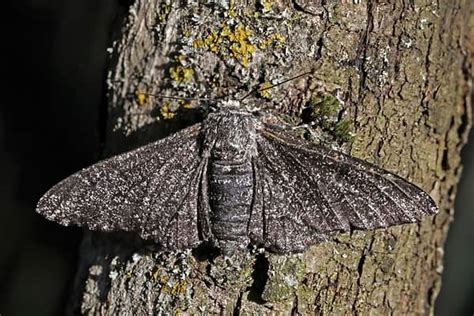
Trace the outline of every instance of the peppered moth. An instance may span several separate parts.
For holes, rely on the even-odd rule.
[[[221,249],[224,254],[231,254],[252,244],[259,245],[277,253],[301,252],[311,245],[325,240],[333,234],[354,229],[367,230],[418,221],[422,216],[437,213],[437,206],[429,195],[413,184],[372,164],[299,138],[285,130],[268,124],[250,112],[242,109],[238,101],[225,101],[220,104],[220,110],[209,114],[204,121],[156,142],[108,159],[80,171],[54,186],[38,202],[37,211],[47,218],[63,225],[73,224],[94,230],[107,231],[121,230],[135,232],[145,239],[151,239],[167,250],[193,248],[203,242],[209,242]]]

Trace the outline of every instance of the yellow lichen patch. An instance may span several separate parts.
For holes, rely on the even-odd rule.
[[[136,92],[135,90],[136,102],[139,104],[137,105],[143,106],[147,104],[148,104],[149,100],[149,95],[145,93],[145,92],[141,90],[137,90]]]
[[[285,42],[286,40],[284,36],[280,33],[277,32],[272,34],[263,40],[258,44],[259,48],[263,50],[267,48],[274,43],[276,48],[281,48]]]
[[[220,80],[219,76],[212,76],[210,79],[210,85],[213,87],[219,87],[220,85]]]
[[[251,42],[250,37],[254,34],[251,28],[242,24],[239,24],[233,28],[223,24],[219,30],[211,30],[210,34],[205,39],[195,39],[193,42],[193,47],[198,48],[205,47],[210,51],[223,57],[230,55],[232,57],[241,62],[244,66],[248,66],[253,54],[256,50],[256,45]]]
[[[233,0],[230,0],[228,13],[229,17],[235,17],[236,15],[235,11],[234,2]]]
[[[184,280],[180,280],[173,285],[171,290],[171,294],[175,296],[178,296],[186,292],[187,284],[188,283]]]
[[[165,102],[161,107],[160,112],[161,116],[165,119],[171,119],[177,114],[170,110],[170,104],[169,102]]]
[[[266,12],[268,12],[272,10],[273,5],[273,1],[271,0],[261,0],[261,3],[263,7],[263,11]]]
[[[160,271],[158,268],[157,270],[151,273],[151,277],[154,278],[152,279],[156,281],[157,280],[159,275],[160,275]]]
[[[175,56],[175,60],[176,60],[180,62],[184,62],[186,60],[187,56],[185,55],[181,55],[183,54]]]
[[[270,96],[270,92],[269,88],[273,86],[272,85],[271,82],[267,81],[260,85],[259,89],[259,93],[262,97],[267,98],[271,97]]]
[[[162,22],[166,21],[168,16],[171,11],[172,8],[170,4],[165,3],[161,3],[160,6],[160,13],[158,17],[159,17],[160,22]]]
[[[205,44],[203,39],[197,39],[193,40],[193,47],[196,48],[200,48],[204,46]]]
[[[160,290],[160,292],[166,294],[170,293],[171,290],[169,286],[165,284],[163,284]]]
[[[187,67],[179,65],[178,66],[174,66],[169,69],[170,76],[172,80],[182,83],[185,82],[189,82],[194,74],[194,70],[190,67]]]
[[[192,102],[188,100],[184,100],[185,99],[181,100],[178,100],[178,104],[182,107],[186,109],[190,109],[193,108]]]
[[[211,52],[217,53],[218,52],[220,48],[220,44],[222,41],[217,32],[218,31],[212,30],[211,32],[206,38],[204,42]]]
[[[189,37],[191,34],[189,30],[187,30],[183,29],[182,32],[183,36],[185,37]]]
[[[159,281],[160,285],[161,283],[161,289],[159,290],[163,293],[170,293],[171,291],[171,289],[169,285],[168,284],[169,278],[166,276],[162,276]]]
[[[249,37],[253,35],[253,33],[250,27],[240,24],[235,28],[234,32],[230,32],[227,36],[231,43],[230,49],[233,57],[241,61],[244,66],[248,66],[250,60],[252,55],[256,49],[255,45],[250,42]]]

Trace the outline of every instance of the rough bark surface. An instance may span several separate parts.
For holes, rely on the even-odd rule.
[[[265,253],[257,255],[245,254],[229,259],[208,255],[199,251],[165,254],[156,252],[154,246],[127,234],[88,234],[84,239],[72,310],[95,315],[138,315],[163,313],[220,314],[424,314],[431,313],[440,284],[444,240],[453,214],[453,203],[460,171],[460,152],[470,125],[469,101],[471,66],[466,46],[473,4],[470,0],[442,1],[308,1],[304,0],[218,1],[136,1],[130,8],[128,17],[110,51],[111,63],[108,84],[109,115],[108,122],[107,154],[117,153],[162,137],[203,117],[198,109],[206,109],[205,103],[152,99],[141,93],[210,98],[233,92],[243,93],[260,84],[275,83],[315,67],[315,75],[299,79],[256,96],[252,101],[257,107],[268,108],[298,122],[304,108],[316,98],[333,99],[336,108],[322,119],[333,122],[333,141],[341,150],[379,165],[419,185],[436,199],[440,208],[439,214],[420,223],[381,230],[340,235],[329,242],[313,246],[305,254],[282,256]],[[316,128],[323,138],[328,131]]]

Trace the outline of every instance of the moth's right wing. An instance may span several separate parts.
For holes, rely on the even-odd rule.
[[[287,132],[267,126],[260,131],[257,139],[258,155],[256,159],[256,196],[249,230],[253,240],[274,251],[283,253],[304,251],[309,245],[323,241],[335,233],[359,229],[366,230],[419,221],[425,215],[437,213],[437,206],[430,196],[415,185],[396,175],[367,162],[321,146],[299,139]],[[263,223],[263,228],[259,228],[259,223]]]
[[[72,224],[86,227],[92,230],[107,231],[123,230],[137,232],[143,239],[152,239],[167,249],[179,249],[193,247],[199,242],[198,221],[198,205],[200,182],[207,167],[207,159],[200,158],[200,146],[198,142],[201,124],[195,124],[168,137],[126,153],[115,156],[84,169],[63,180],[50,189],[38,202],[37,212],[49,219],[66,226]]]

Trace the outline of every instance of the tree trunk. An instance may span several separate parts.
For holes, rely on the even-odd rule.
[[[267,253],[257,255],[239,254],[228,260],[201,252],[161,253],[132,234],[86,233],[81,251],[81,258],[71,310],[100,315],[134,315],[168,313],[215,314],[423,314],[432,313],[435,299],[440,287],[444,241],[453,213],[453,203],[460,171],[460,151],[470,126],[469,97],[471,67],[467,45],[472,4],[471,0],[415,1],[314,1],[306,0],[214,1],[151,1],[137,0],[130,8],[126,22],[112,48],[108,87],[109,114],[106,153],[110,155],[142,145],[202,119],[201,109],[206,109],[207,103],[156,99],[146,96],[157,93],[175,96],[212,98],[232,93],[241,95],[262,84],[276,83],[314,68],[315,74],[295,80],[255,96],[250,104],[280,113],[281,117],[298,122],[305,107],[319,108],[310,115],[322,124],[314,129],[319,137],[352,155],[374,163],[419,185],[436,199],[440,208],[439,214],[420,223],[372,231],[357,231],[336,236],[333,240],[313,246],[302,254],[284,256]]]

